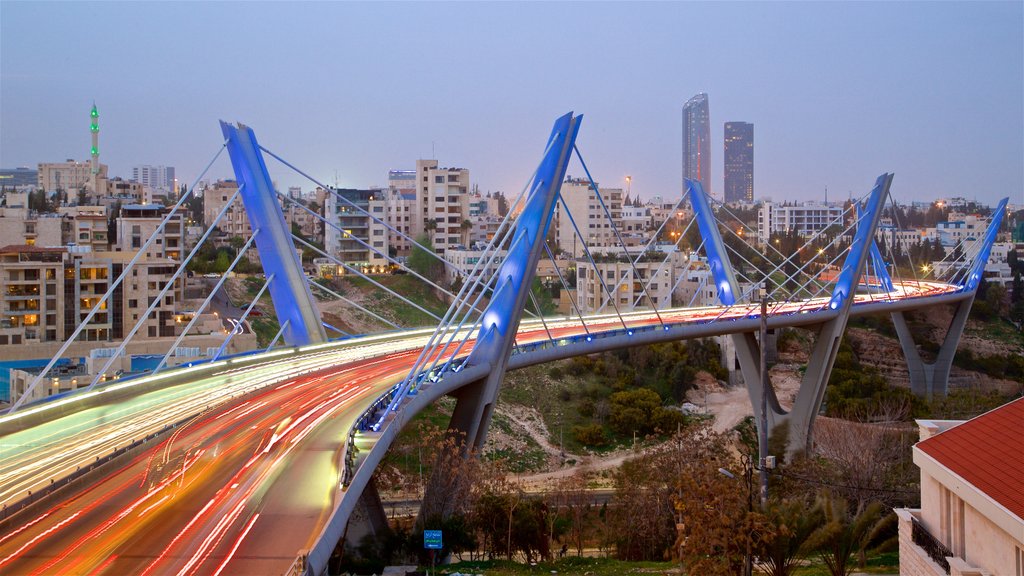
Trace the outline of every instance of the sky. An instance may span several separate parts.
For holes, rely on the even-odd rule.
[[[94,100],[100,111],[100,153],[112,176],[130,177],[132,165],[174,165],[182,183],[195,179],[221,146],[218,120],[241,121],[253,128],[261,144],[327,184],[361,188],[386,185],[388,169],[414,169],[416,158],[436,158],[442,166],[467,167],[479,189],[517,195],[537,165],[553,120],[569,110],[585,115],[577,144],[595,179],[603,186],[623,187],[628,174],[634,196],[676,198],[681,193],[681,107],[696,92],[709,93],[712,134],[712,194],[721,195],[723,124],[729,120],[754,123],[754,196],[793,201],[864,194],[883,171],[896,173],[892,193],[898,202],[960,196],[993,203],[1003,196],[1024,203],[1024,3],[942,2],[499,3],[199,2],[0,2],[0,167],[33,166],[39,162],[89,158],[88,112]],[[269,171],[279,187],[314,185],[268,158]],[[224,154],[205,178],[233,176]],[[578,162],[567,171],[582,176]]]

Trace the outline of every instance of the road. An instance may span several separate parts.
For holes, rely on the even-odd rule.
[[[0,438],[0,503],[12,502],[104,454],[176,421],[188,420],[168,438],[123,461],[101,481],[62,494],[62,503],[31,517],[17,517],[0,537],[0,574],[279,574],[285,571],[300,549],[308,548],[334,508],[341,468],[340,459],[350,428],[364,409],[407,373],[425,343],[429,330],[369,337],[340,345],[312,346],[299,356],[283,354],[252,368],[225,368],[205,380],[138,395],[128,400],[80,411]],[[589,317],[585,328],[577,321],[524,322],[517,339],[519,343],[595,333],[623,327],[617,315]],[[727,310],[717,307],[662,312],[660,319],[649,312],[626,315],[628,326],[738,318],[751,314],[752,307],[740,306]],[[827,298],[812,303],[781,305],[779,314],[826,307]],[[950,290],[939,285],[923,285],[914,294],[923,296]],[[878,296],[857,296],[861,302]]]

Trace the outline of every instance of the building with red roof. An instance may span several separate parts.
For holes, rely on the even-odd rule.
[[[969,576],[1024,576],[1024,397],[968,421],[918,420],[922,439],[913,448],[913,460],[921,471],[921,508],[897,510],[900,521],[900,576],[936,575]]]

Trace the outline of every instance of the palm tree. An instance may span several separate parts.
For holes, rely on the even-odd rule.
[[[895,524],[895,515],[884,513],[882,505],[877,502],[871,503],[858,512],[853,513],[844,499],[834,497],[826,491],[818,497],[818,504],[824,515],[824,523],[809,540],[807,545],[812,549],[817,550],[831,576],[849,576],[856,564],[864,565],[866,551],[871,548],[880,549],[890,547],[896,540],[893,528]],[[856,553],[858,562],[850,562]]]
[[[789,499],[770,503],[766,513],[769,520],[776,529],[774,536],[762,543],[757,553],[761,568],[770,576],[789,576],[795,569],[811,552],[811,539],[825,522],[825,515],[820,505],[810,506],[806,499]]]

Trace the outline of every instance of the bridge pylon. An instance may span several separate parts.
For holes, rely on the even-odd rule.
[[[487,376],[461,389],[456,395],[457,401],[449,429],[464,436],[466,448],[478,449],[483,447],[488,426],[514,343],[514,339],[533,283],[539,259],[544,250],[545,242],[582,118],[569,113],[556,120],[548,141],[547,152],[540,164],[522,211],[516,221],[507,255],[496,272],[498,278],[492,298],[482,315],[478,339],[464,366],[490,365],[490,371]]]
[[[545,248],[545,242],[582,118],[569,113],[556,120],[547,143],[546,152],[531,183],[531,188],[512,230],[506,256],[495,273],[496,281],[490,301],[480,317],[477,339],[469,355],[461,366],[460,371],[478,371],[482,375],[452,393],[456,403],[448,428],[449,435],[457,440],[465,455],[483,448],[488,427],[513,347],[521,318],[526,306],[540,257]],[[436,473],[429,479],[420,513],[420,522],[439,517],[447,517],[451,512],[445,503],[447,499],[432,496],[444,490],[445,480]]]
[[[892,174],[883,174],[876,180],[863,215],[859,219],[856,233],[830,298],[828,308],[831,312],[818,327],[816,341],[794,405],[788,412],[781,407],[775,392],[769,383],[766,420],[769,434],[781,424],[786,424],[788,429],[787,455],[792,455],[805,449],[809,445],[814,420],[821,407],[825,390],[849,317],[854,295],[863,273],[866,261],[870,254],[882,207],[892,181]],[[721,304],[733,305],[741,292],[710,206],[700,183],[687,180],[687,186]],[[732,335],[744,381],[753,407],[759,407],[761,395],[760,345],[753,332]],[[761,420],[758,416],[755,420],[759,429]]]
[[[221,121],[221,125],[245,210],[256,238],[255,242],[265,274],[269,281],[269,290],[279,322],[284,327],[283,340],[290,346],[304,345],[323,342],[327,339],[318,309],[307,282],[292,238],[254,133],[251,128],[240,124],[236,126]]]
[[[1004,197],[995,209],[978,253],[964,279],[961,291],[969,294],[968,298],[961,300],[955,304],[954,314],[938,353],[933,362],[925,362],[922,357],[902,311],[892,312],[891,316],[908,368],[912,393],[932,399],[935,394],[945,396],[948,392],[948,385],[952,362],[964,329],[989,257],[992,246],[996,239],[1009,199]]]

